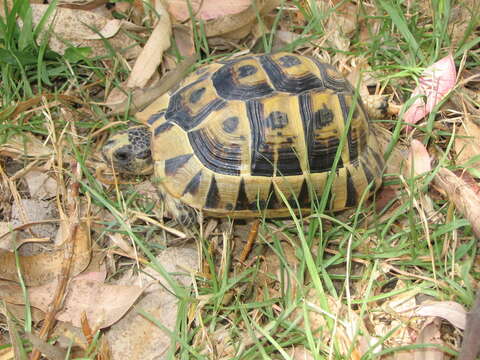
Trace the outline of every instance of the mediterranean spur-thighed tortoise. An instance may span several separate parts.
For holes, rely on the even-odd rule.
[[[282,197],[296,210],[310,211],[312,194],[320,197],[332,168],[342,135],[350,122],[334,176],[328,208],[334,211],[355,206],[363,195],[371,195],[380,185],[384,160],[361,99],[348,118],[354,99],[354,89],[334,68],[313,58],[287,53],[248,56],[209,64],[198,69],[167,94],[161,97],[136,116],[147,125],[132,127],[113,136],[104,146],[103,155],[119,173],[144,174],[154,171],[157,185],[170,215],[181,222],[188,222],[196,208],[211,216],[245,218],[260,216],[273,217],[287,217],[290,212]]]

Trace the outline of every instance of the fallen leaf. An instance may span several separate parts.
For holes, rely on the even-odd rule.
[[[251,4],[251,0],[225,0],[221,1],[215,0],[190,0],[189,2],[182,0],[167,0],[168,10],[179,22],[184,22],[191,17],[189,7],[191,7],[192,14],[196,19],[209,20],[229,15],[236,14],[248,8]]]
[[[49,157],[54,153],[52,148],[42,142],[32,135],[26,132],[21,135],[16,135],[9,137],[5,144],[0,145],[0,155],[16,158],[20,157],[27,158],[41,159]]]
[[[436,319],[431,322],[427,323],[420,332],[416,341],[416,344],[432,344],[445,345],[441,337],[441,333],[440,329],[441,325],[441,321],[438,320],[440,319]],[[413,350],[414,360],[441,360],[445,358],[444,352],[443,351],[433,347],[427,348],[420,348]]]
[[[149,314],[165,328],[170,331],[175,331],[175,325],[177,321],[178,303],[178,298],[173,294],[169,285],[161,275],[149,267],[146,275],[142,276],[141,280],[150,283],[154,280],[158,280],[161,284],[153,284],[146,289],[144,295],[137,303],[135,309],[130,310],[124,317],[107,331],[107,335],[112,352],[112,359],[166,359],[172,340],[168,333],[138,313],[138,309]],[[197,253],[196,248],[168,248],[158,255],[157,260],[174,279],[188,289],[191,284],[192,278],[189,272],[196,272],[198,268]]]
[[[105,38],[107,39],[112,37],[117,34],[121,27],[124,20],[114,19],[112,19],[107,22],[103,28],[98,31],[98,33],[86,35],[82,36],[83,39],[92,40],[102,40],[100,39]]]
[[[303,346],[299,345],[300,346],[294,346],[288,350],[288,353],[292,360],[313,360],[314,358],[311,352],[308,350]]]
[[[151,105],[141,112],[142,118],[139,118],[140,121],[144,120],[146,121],[151,114],[158,111],[158,109],[154,104],[158,101],[162,101],[161,96],[172,88],[183,79],[187,70],[196,62],[196,55],[184,59],[176,68],[165,75],[158,84],[146,89],[138,89],[134,90],[130,100],[123,95],[114,101],[104,104],[112,109],[109,115],[117,114],[123,112],[128,108],[131,108],[131,113],[135,113],[147,105]]]
[[[478,292],[474,303],[471,310],[467,315],[467,320],[461,350],[459,355],[458,360],[475,360],[480,352],[480,343],[478,340],[478,335],[480,331],[480,292]]]
[[[430,157],[426,148],[419,140],[413,139],[410,146],[410,151],[408,161],[407,163],[409,172],[408,175],[418,176],[430,171],[431,169],[431,161]]]
[[[455,205],[458,210],[468,219],[472,226],[473,231],[477,237],[480,237],[480,195],[475,192],[464,180],[458,177],[452,172],[445,168],[440,168],[433,180],[435,185],[445,192],[449,198]]]
[[[25,174],[24,178],[27,183],[29,189],[30,195],[32,199],[37,199],[42,200],[52,198],[57,194],[57,182],[53,178],[49,176],[44,172],[33,170]]]
[[[456,302],[450,301],[440,301],[421,305],[415,310],[415,314],[419,316],[428,316],[439,317],[448,321],[457,328],[461,329],[465,329],[466,317],[466,312],[462,305]]]
[[[207,37],[214,37],[224,35],[239,30],[256,21],[258,14],[262,15],[272,10],[280,3],[279,0],[261,0],[256,2],[256,6],[250,5],[240,12],[215,18],[205,23],[205,33]]]
[[[413,103],[404,115],[404,122],[412,124],[416,124],[420,120],[431,112],[432,110],[455,85],[456,77],[456,71],[453,56],[450,54],[427,68],[422,74],[419,80],[419,84],[415,89],[411,97],[416,98]],[[405,130],[409,131],[411,127],[407,126]],[[424,99],[426,96],[426,104]]]
[[[70,323],[77,327],[81,327],[81,314],[86,313],[88,320],[92,327],[100,329],[110,326],[119,320],[131,307],[141,294],[144,288],[138,286],[105,284],[103,273],[94,273],[82,274],[72,279],[69,283],[66,297],[65,298],[63,308],[56,316],[58,320]],[[45,285],[29,287],[29,292],[30,304],[34,307],[44,312],[47,312],[52,301],[58,281],[55,280]],[[0,284],[0,298],[12,304],[24,304],[24,298],[21,286],[15,283],[2,281]]]
[[[22,238],[15,236],[15,232],[11,230],[15,227],[11,223],[5,222],[0,222],[0,249],[12,252],[16,249],[20,248],[23,244],[30,243],[45,243],[50,242],[50,238],[32,238],[30,237]]]
[[[30,332],[25,332],[25,336],[32,344],[36,348],[40,350],[45,357],[51,360],[60,360],[68,358],[67,353],[67,349],[62,348],[57,344],[53,345],[42,339],[38,336]]]
[[[58,276],[64,260],[64,248],[55,250],[55,251],[26,256],[19,256],[19,260],[22,271],[23,279],[28,286],[38,286],[52,281]],[[72,242],[75,244],[74,253],[74,260],[71,271],[72,276],[80,273],[89,265],[91,255],[90,235],[86,224],[78,227],[75,238]],[[18,273],[15,256],[12,252],[0,251],[0,279],[8,280],[18,282]]]
[[[465,117],[455,139],[454,147],[457,155],[456,164],[465,166],[467,169],[472,168],[480,172],[480,127],[468,117]],[[478,157],[476,161],[472,161],[474,157]]]
[[[194,42],[193,35],[191,28],[185,25],[179,24],[175,24],[173,27],[173,34],[175,41],[176,46],[178,50],[183,57],[191,56],[191,55],[195,54],[195,46]]]
[[[128,79],[126,86],[130,88],[144,88],[145,86],[157,69],[162,60],[164,51],[170,47],[170,39],[172,30],[170,18],[168,13],[164,8],[160,1],[157,1],[155,9],[159,17],[159,19],[154,28],[148,40],[137,59]]]
[[[56,318],[61,321],[70,322],[77,327],[81,327],[81,313],[86,313],[89,322],[92,328],[103,328],[108,327],[117,322],[131,307],[142,293],[143,289],[136,286],[130,286],[112,285],[92,280],[82,279],[77,279],[72,281],[64,303],[63,309],[57,314]],[[33,298],[36,292],[31,291]],[[49,306],[49,301],[45,305]]]
[[[49,44],[50,49],[58,53],[63,55],[66,49],[72,46],[77,47],[89,47],[92,49],[91,56],[103,56],[109,54],[110,50],[105,48],[104,39],[98,39],[98,33],[92,30],[104,31],[106,35],[112,35],[108,40],[110,45],[117,51],[121,52],[126,58],[133,58],[138,55],[140,48],[135,40],[134,40],[125,33],[116,29],[117,25],[126,26],[127,22],[123,20],[119,23],[110,19],[90,11],[56,7],[48,18],[43,27],[44,31],[40,35],[40,40],[48,36]],[[36,4],[31,4],[33,15],[33,22],[34,26],[38,25],[45,15],[50,5]],[[129,24],[129,29],[139,29],[135,24]],[[113,30],[117,30],[113,35]]]

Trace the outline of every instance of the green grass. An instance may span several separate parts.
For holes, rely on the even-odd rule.
[[[395,331],[408,325],[404,319],[383,333],[376,333],[372,325],[399,320],[382,305],[412,291],[435,299],[456,301],[468,307],[472,304],[480,278],[475,260],[478,255],[477,244],[468,221],[440,196],[433,198],[434,207],[447,220],[438,224],[424,224],[415,203],[426,193],[439,166],[454,166],[452,132],[433,126],[443,118],[435,111],[427,121],[416,126],[416,136],[436,150],[439,161],[430,175],[407,179],[399,174],[384,174],[384,186],[397,186],[401,202],[392,201],[380,212],[365,198],[355,210],[338,214],[326,213],[328,193],[320,194],[311,216],[293,216],[288,220],[262,220],[256,245],[245,265],[237,261],[246,235],[238,230],[241,226],[225,220],[207,235],[204,225],[185,230],[166,219],[165,225],[177,228],[193,238],[201,252],[202,267],[195,279],[195,292],[184,288],[154,257],[174,240],[168,232],[135,217],[133,210],[154,218],[161,213],[154,201],[137,194],[134,186],[106,187],[99,182],[90,159],[95,156],[110,131],[116,131],[135,118],[127,113],[113,117],[106,116],[108,109],[96,104],[104,101],[104,93],[121,85],[129,73],[114,50],[103,58],[87,58],[88,49],[68,49],[64,57],[49,50],[47,42],[38,37],[46,22],[33,26],[31,10],[26,0],[18,0],[5,18],[0,18],[0,136],[3,143],[16,134],[32,134],[53,146],[45,114],[41,110],[10,116],[18,106],[37,95],[53,94],[52,104],[55,98],[68,92],[80,100],[76,103],[61,102],[77,119],[63,118],[59,104],[49,107],[58,137],[66,142],[65,153],[80,164],[83,174],[80,193],[93,204],[95,214],[110,213],[110,218],[97,219],[93,237],[100,246],[105,245],[107,233],[119,233],[132,241],[154,270],[165,278],[179,301],[179,309],[175,331],[166,330],[158,319],[140,309],[140,313],[165,332],[173,341],[168,358],[189,359],[207,359],[214,358],[206,344],[226,353],[215,355],[220,359],[292,359],[291,349],[303,347],[310,350],[314,359],[347,359],[358,349],[358,344],[342,342],[347,326],[352,326],[351,335],[356,341],[368,334],[376,337],[382,348],[370,345],[361,359],[375,359],[380,355],[426,346],[399,344]],[[279,10],[270,23],[274,27],[255,41],[258,51],[269,51],[274,48],[276,32],[292,26],[300,37],[292,43],[283,45],[282,50],[329,55],[331,59],[365,58],[384,90],[395,94],[395,101],[406,102],[423,69],[451,52],[458,67],[464,56],[467,70],[479,67],[478,9],[472,9],[463,36],[457,42],[452,41],[452,11],[458,5],[455,1],[416,2],[407,10],[404,0],[379,0],[361,4],[357,10],[368,35],[366,40],[358,31],[349,36],[350,50],[338,50],[330,40],[327,20],[350,1],[343,1],[325,13],[318,7],[309,8],[304,1],[283,1],[290,9]],[[210,62],[248,48],[254,41],[240,42],[230,51],[219,50],[209,43],[204,25],[191,10],[191,16],[196,25],[193,35],[196,50],[200,55],[197,65]],[[386,153],[387,159],[396,143],[407,140],[401,121],[380,119],[377,123],[392,130],[392,142]],[[117,120],[123,124],[92,137],[92,133]],[[295,21],[293,6],[305,20],[302,25]],[[266,268],[266,260],[278,263],[270,274]],[[452,346],[442,346],[440,350],[455,354]],[[178,48],[170,51],[173,58],[180,60]],[[72,178],[67,169],[63,175],[66,182]],[[23,27],[18,27],[17,18],[23,19]],[[341,154],[337,151],[335,167]],[[333,185],[333,175],[326,186]],[[44,104],[39,102],[27,110]],[[24,159],[24,166],[32,160]]]

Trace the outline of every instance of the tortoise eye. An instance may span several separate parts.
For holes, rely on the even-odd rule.
[[[120,150],[114,153],[114,157],[119,161],[124,161],[128,160],[129,156],[129,152],[128,152],[124,150]]]

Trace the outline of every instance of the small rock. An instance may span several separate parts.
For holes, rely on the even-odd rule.
[[[40,200],[28,199],[21,199],[21,205],[25,214],[27,223],[57,218],[57,214],[55,206],[50,202]],[[54,223],[45,223],[47,224],[35,225],[30,226],[26,231],[31,230],[36,237],[43,237],[54,238],[58,226]],[[25,223],[22,216],[22,210],[15,202],[12,207],[11,218],[11,223],[13,227],[17,227]]]
[[[52,198],[56,195],[57,191],[57,182],[46,174],[42,172],[34,170],[25,175],[25,179],[27,183],[31,197],[35,199],[45,199]]]

